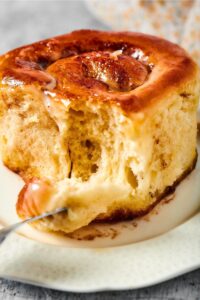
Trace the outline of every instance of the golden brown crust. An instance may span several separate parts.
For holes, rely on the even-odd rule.
[[[185,51],[178,46],[163,39],[139,33],[121,32],[104,32],[88,30],[80,30],[61,36],[36,43],[16,49],[2,56],[0,60],[0,78],[1,84],[21,85],[22,84],[35,84],[44,90],[48,91],[55,92],[57,97],[70,97],[71,101],[77,99],[95,101],[108,101],[118,105],[126,112],[137,112],[149,107],[160,99],[162,100],[165,94],[175,89],[181,89],[181,86],[193,79],[197,71],[197,67]],[[82,72],[82,76],[63,77],[68,67],[70,66],[71,75]],[[113,56],[112,51],[121,51]],[[106,72],[106,80],[104,80],[102,74]],[[124,60],[123,64],[120,64],[120,60]],[[109,52],[111,56],[106,58]],[[88,61],[86,64],[87,57],[88,53]]]
[[[33,217],[38,215],[41,214],[41,211],[43,207],[43,204],[45,208],[46,200],[47,202],[52,191],[52,187],[46,181],[42,180],[42,186],[40,183],[40,188],[36,185],[41,181],[36,178],[32,178],[29,182],[26,183],[20,192],[18,196],[18,200],[16,204],[16,210],[19,216],[23,219],[25,219],[29,217]],[[33,190],[29,190],[33,188]]]

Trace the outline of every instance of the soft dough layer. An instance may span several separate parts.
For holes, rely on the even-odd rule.
[[[199,85],[197,68],[190,59],[186,56],[191,65],[185,66],[185,71],[192,73],[180,82],[175,77],[173,82],[169,81],[169,88],[163,90],[163,94],[156,98],[156,91],[153,99],[149,94],[148,82],[150,87],[155,79],[163,74],[160,68],[155,66],[151,72],[145,62],[142,64],[118,53],[113,52],[109,55],[107,52],[62,59],[48,67],[48,76],[56,80],[56,87],[52,89],[42,88],[35,83],[17,84],[13,85],[2,83],[0,87],[0,113],[1,117],[0,140],[2,159],[8,167],[21,175],[26,180],[26,185],[20,194],[16,209],[21,218],[31,216],[63,206],[68,208],[68,212],[33,224],[42,230],[62,231],[69,233],[89,224],[94,221],[103,222],[111,220],[125,220],[145,213],[173,186],[194,168],[196,156],[196,144],[197,124],[196,115],[199,93]],[[119,96],[123,103],[122,95],[128,96],[129,90],[135,89],[135,94],[138,98],[132,110],[129,98],[125,106],[120,104],[113,100],[114,95]],[[140,106],[139,95],[141,89],[143,97],[148,105]],[[111,101],[105,101],[110,94],[112,95]],[[144,93],[146,85],[147,94]],[[100,96],[102,101],[97,101]],[[187,55],[181,52],[181,56]],[[173,64],[169,67],[173,70]],[[62,89],[66,93],[61,94]],[[148,94],[150,98],[146,100]]]
[[[71,103],[57,104],[49,95],[40,100],[40,95],[32,89],[19,89],[19,95],[18,108],[15,104],[16,100],[6,89],[7,97],[10,101],[10,110],[2,117],[1,137],[2,152],[4,163],[12,169],[20,168],[22,176],[25,169],[27,177],[41,178],[41,181],[36,181],[36,190],[43,188],[43,180],[49,184],[45,192],[46,196],[30,195],[30,183],[24,193],[28,192],[29,203],[32,196],[37,204],[36,210],[32,209],[32,215],[63,206],[69,207],[69,213],[65,216],[57,216],[53,220],[40,223],[43,228],[69,232],[86,225],[97,218],[104,219],[111,217],[115,211],[122,210],[123,217],[141,214],[147,210],[169,186],[172,186],[193,163],[196,155],[196,118],[197,98],[193,95],[177,95],[166,100],[164,105],[159,106],[149,114],[140,113],[133,121],[114,106],[80,103],[75,106]],[[18,213],[23,217],[27,217],[26,203],[18,203]],[[38,99],[37,106],[34,99]],[[48,192],[49,185],[53,185]]]

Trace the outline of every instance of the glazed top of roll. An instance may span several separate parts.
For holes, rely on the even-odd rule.
[[[0,57],[0,84],[12,86],[20,86],[33,84],[40,88],[51,95],[56,95],[57,99],[63,99],[93,101],[99,101],[110,102],[119,106],[127,113],[132,112],[139,112],[147,108],[158,101],[163,99],[163,95],[169,94],[175,89],[180,93],[186,83],[191,80],[196,80],[196,75],[198,68],[194,62],[182,48],[166,40],[152,36],[139,33],[125,32],[105,32],[88,30],[72,31],[72,33],[49,39],[29,45],[15,49]]]

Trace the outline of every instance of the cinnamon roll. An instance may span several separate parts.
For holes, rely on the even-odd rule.
[[[131,219],[146,213],[166,194],[170,192],[195,166],[197,155],[196,148],[197,124],[196,115],[200,90],[198,67],[182,48],[163,39],[139,33],[123,32],[105,32],[86,30],[80,30],[61,36],[49,39],[16,49],[0,57],[0,145],[2,160],[7,167],[22,176],[26,184],[21,192],[16,206],[18,215],[23,219],[60,207],[68,207],[68,212],[32,224],[42,230],[62,231],[66,233],[71,233],[93,222],[114,222]]]

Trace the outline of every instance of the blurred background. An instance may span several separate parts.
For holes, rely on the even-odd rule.
[[[63,34],[76,29],[87,28],[105,30],[125,30],[138,31],[161,36],[181,45],[188,50],[196,61],[200,64],[200,0],[51,0],[0,0],[0,54],[18,46],[57,35]]]
[[[18,46],[40,40],[49,37],[66,33],[76,29],[86,28],[90,28],[106,30],[108,27],[96,19],[89,10],[86,2],[81,0],[67,0],[63,1],[55,0],[54,1],[48,0],[39,1],[25,0],[15,0],[11,1],[7,0],[4,1],[0,0],[0,52],[1,54],[9,50]]]

